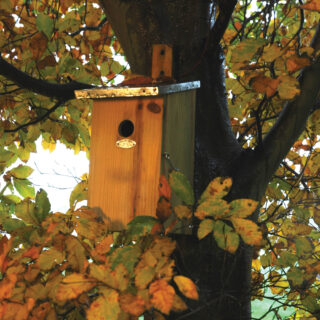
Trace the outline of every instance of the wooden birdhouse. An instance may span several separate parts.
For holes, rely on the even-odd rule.
[[[76,98],[81,99],[93,99],[89,179],[89,194],[88,205],[99,210],[111,231],[118,231],[124,229],[127,223],[138,215],[146,215],[155,216],[157,203],[159,196],[159,179],[161,174],[167,174],[174,167],[179,168],[192,181],[193,175],[194,141],[195,93],[201,84],[197,82],[166,84],[153,84],[140,86],[112,87],[76,91]]]

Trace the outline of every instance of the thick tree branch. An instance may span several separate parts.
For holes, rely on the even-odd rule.
[[[259,151],[264,154],[264,158],[266,166],[265,171],[267,181],[279,165],[282,160],[286,155],[295,141],[304,129],[307,119],[317,102],[320,88],[320,61],[318,61],[313,65],[305,68],[301,73],[300,80],[301,92],[299,96],[290,102],[287,102],[277,121],[263,141],[262,149]],[[319,43],[319,39],[314,39],[313,44]],[[320,37],[320,33],[316,32],[316,37]]]
[[[224,34],[228,26],[231,17],[235,7],[237,3],[237,0],[221,1],[222,0],[218,1],[219,7],[219,13],[218,17],[215,22],[212,30],[213,40],[215,45],[218,45]]]
[[[83,89],[92,88],[93,86],[91,85],[75,81],[65,84],[60,84],[48,82],[43,80],[37,79],[18,69],[3,59],[0,53],[0,74],[6,78],[12,81],[20,87],[48,97],[54,98],[65,101],[75,98],[74,90],[79,90]]]

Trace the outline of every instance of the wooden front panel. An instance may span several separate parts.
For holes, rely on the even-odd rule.
[[[105,100],[95,100],[93,106],[89,182],[89,206],[95,208],[100,212],[112,231],[122,230],[135,215],[155,215],[158,193],[158,188],[160,172],[162,127],[163,98],[129,98],[127,99]],[[121,149],[115,144],[121,137],[119,133],[119,124],[124,120],[130,120],[134,125],[134,130],[132,135],[128,137],[136,142],[136,146],[129,149]]]

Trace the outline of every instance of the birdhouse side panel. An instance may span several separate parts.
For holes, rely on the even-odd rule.
[[[191,183],[193,182],[194,160],[194,148],[195,126],[195,100],[196,90],[183,92],[166,95],[163,122],[163,132],[162,153],[167,154],[170,160],[162,159],[161,172],[167,176],[171,170],[175,168],[182,171],[187,177]]]

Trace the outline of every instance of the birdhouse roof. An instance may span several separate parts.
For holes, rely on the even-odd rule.
[[[140,86],[122,86],[104,87],[100,87],[92,89],[79,90],[75,90],[75,95],[77,99],[110,99],[114,98],[135,97],[160,96],[178,92],[181,92],[195,89],[200,88],[200,81],[195,81],[191,82],[169,84],[155,84]]]

